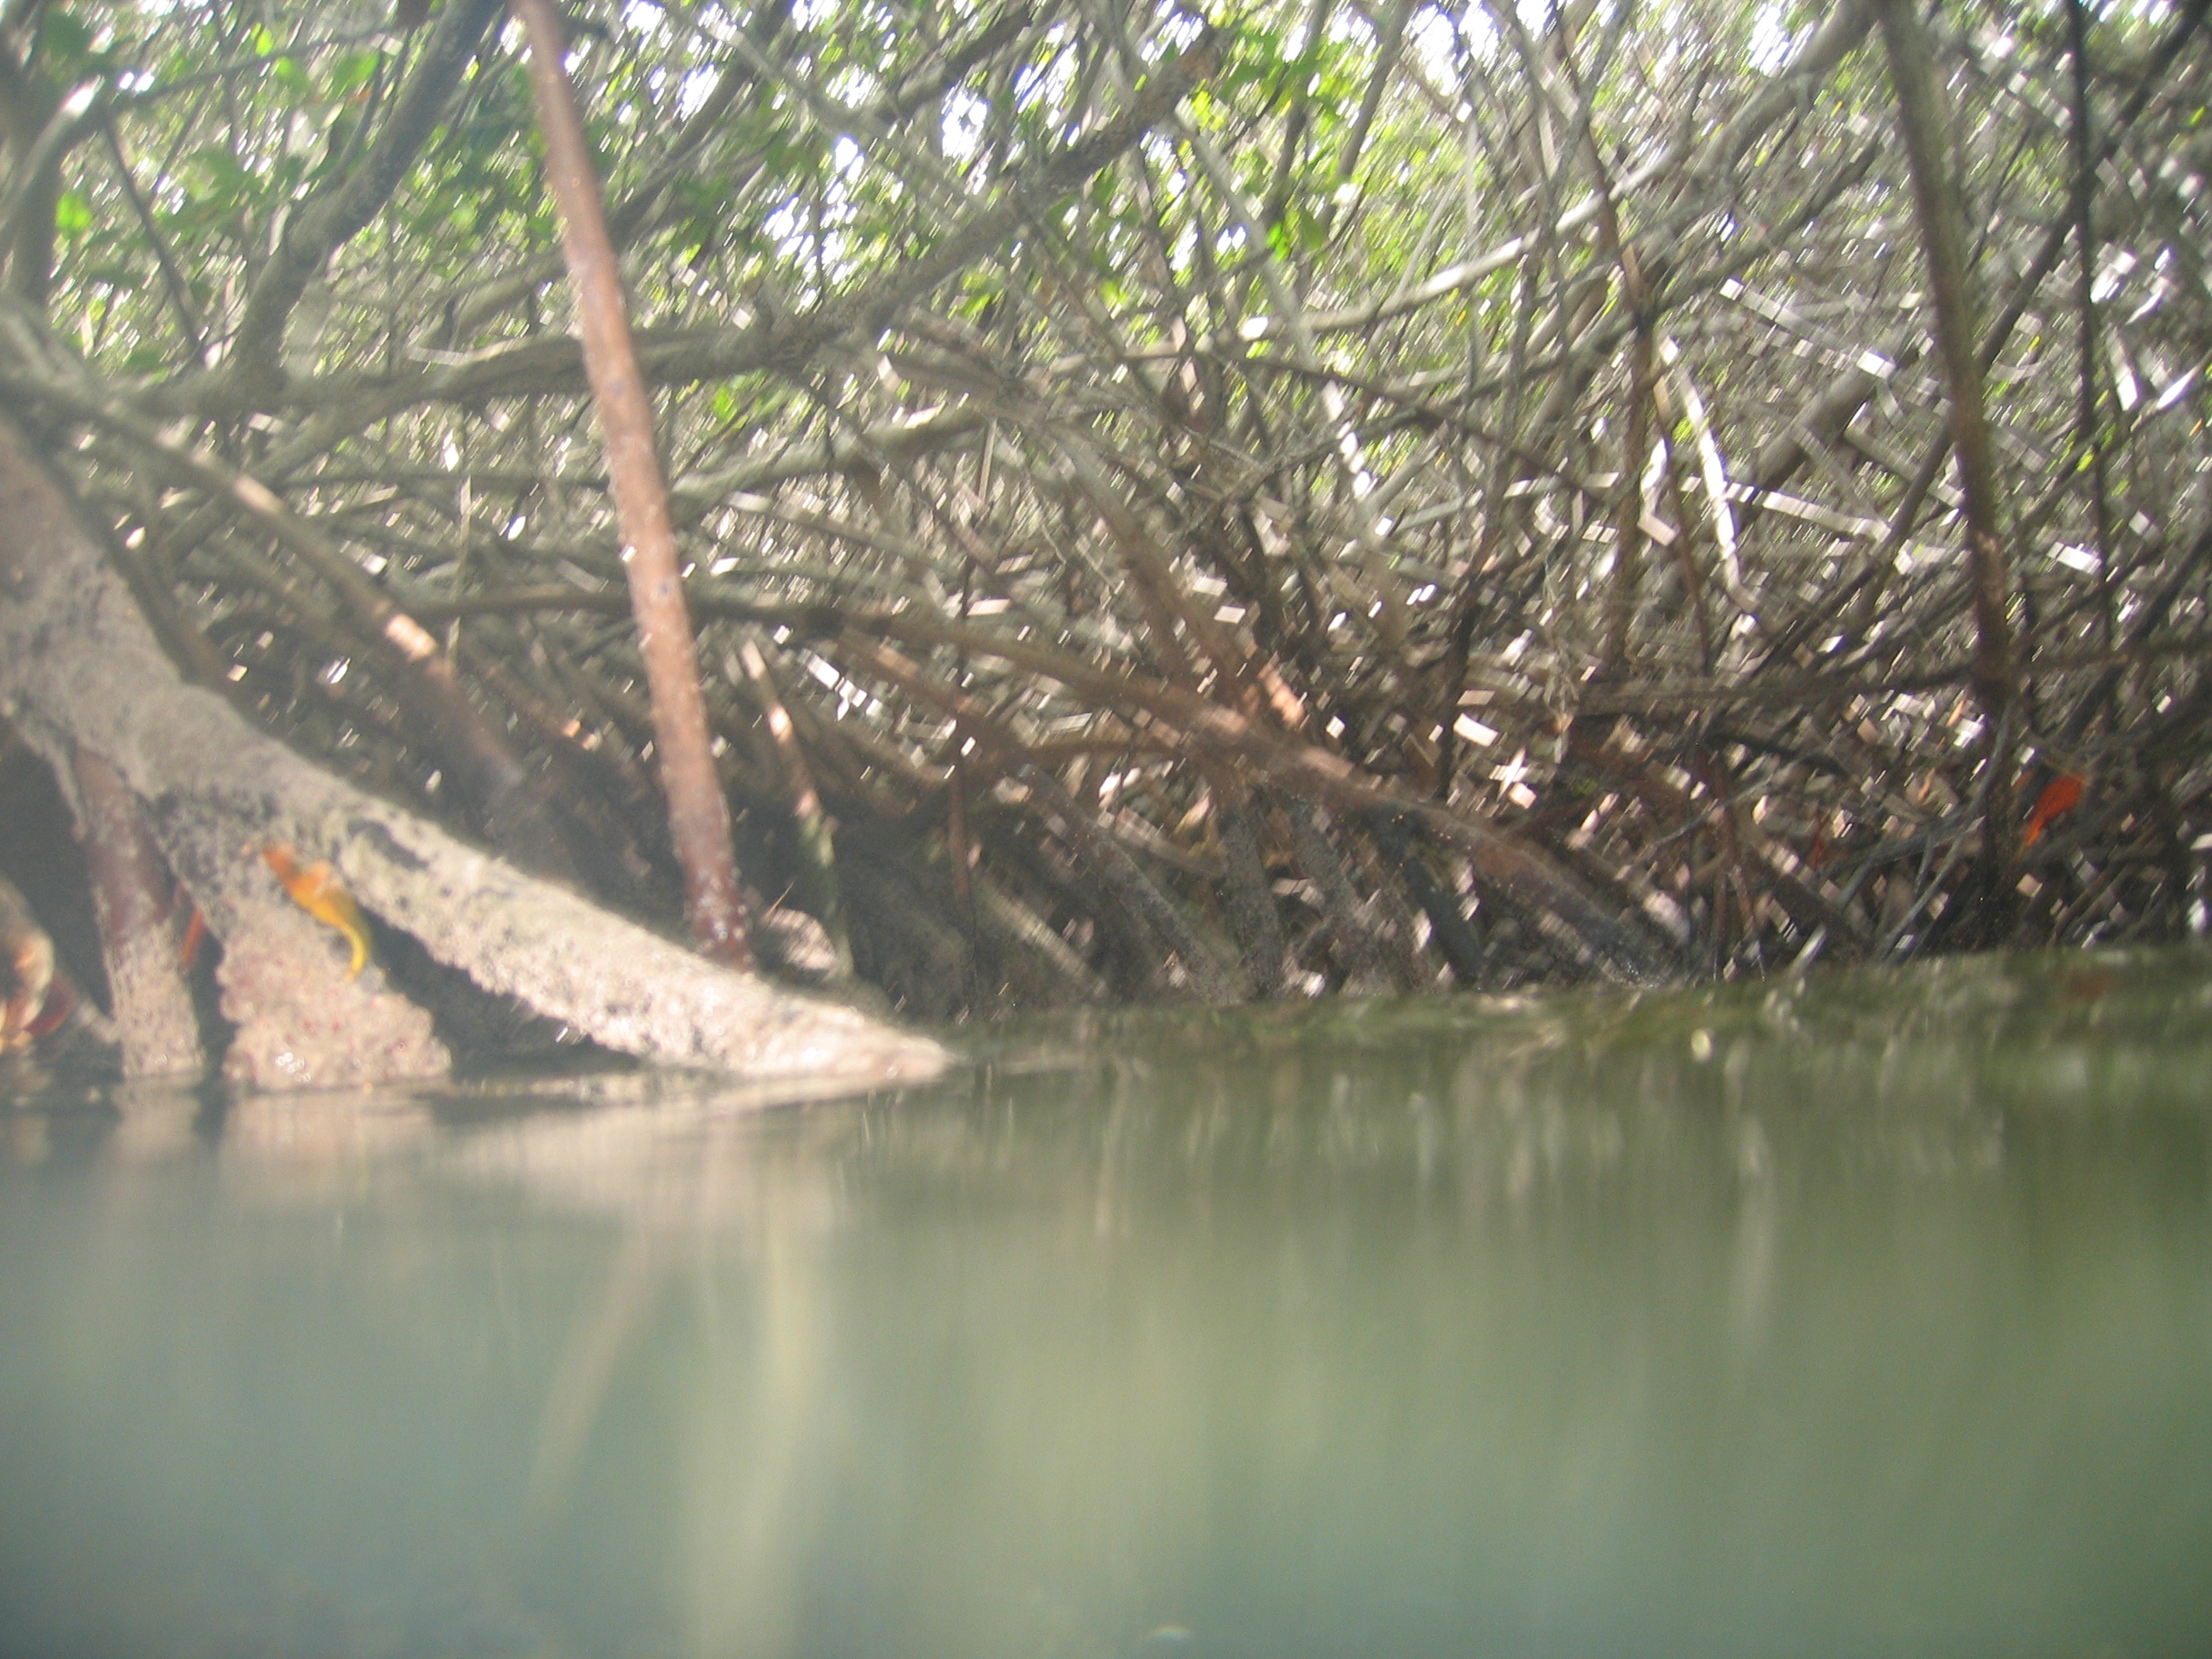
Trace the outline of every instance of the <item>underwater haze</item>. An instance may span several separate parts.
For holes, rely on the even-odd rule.
[[[778,1659],[1308,1656],[2167,1656],[2212,1649],[2212,961],[2191,952],[1979,959],[1711,990],[1070,1017],[969,1037],[969,1066],[923,1090],[770,1109],[707,1081],[644,1076],[400,1094],[220,1101],[140,1090],[28,1098],[0,1122],[0,1654],[47,1656],[724,1656]]]

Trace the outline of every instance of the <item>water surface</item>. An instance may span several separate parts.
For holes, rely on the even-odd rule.
[[[111,1655],[1316,1656],[2191,1655],[2212,1641],[2212,959],[2188,955],[1975,961],[1709,992],[1071,1018],[973,1039],[971,1068],[923,1091],[757,1113],[714,1086],[672,1079],[216,1103],[162,1093],[27,1101],[0,1121],[0,1654]]]

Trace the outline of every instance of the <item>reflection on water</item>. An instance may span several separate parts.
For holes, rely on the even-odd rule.
[[[908,1095],[751,1115],[699,1085],[632,1078],[545,1091],[203,1103],[158,1092],[14,1112],[0,1171],[0,1653],[90,1655],[2162,1655],[2212,1651],[2212,963],[2174,957],[1948,963],[1929,974],[1682,994],[1086,1018],[990,1036],[966,1074]]]

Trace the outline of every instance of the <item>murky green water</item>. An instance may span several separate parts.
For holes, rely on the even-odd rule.
[[[9,1655],[1395,1656],[2183,1656],[2212,1647],[2212,959],[2173,957],[1949,963],[1931,973],[1680,996],[1118,1018],[994,1036],[976,1070],[911,1096],[746,1115],[680,1085],[238,1104],[218,1123],[180,1099],[14,1111],[0,1163],[0,1651]]]

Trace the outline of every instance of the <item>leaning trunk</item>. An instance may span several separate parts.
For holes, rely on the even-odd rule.
[[[793,994],[714,964],[448,836],[420,817],[331,775],[249,726],[221,696],[185,684],[160,647],[58,477],[21,428],[0,415],[0,708],[67,785],[88,754],[137,801],[159,852],[222,943],[223,1011],[237,1027],[228,1063],[234,1075],[265,1087],[382,1082],[442,1073],[448,1060],[425,1014],[371,968],[352,978],[343,945],[284,894],[262,854],[276,845],[329,864],[363,909],[416,939],[434,959],[612,1049],[662,1063],[708,1066],[805,1087],[860,1086],[927,1076],[945,1063],[939,1047],[836,1004]]]

